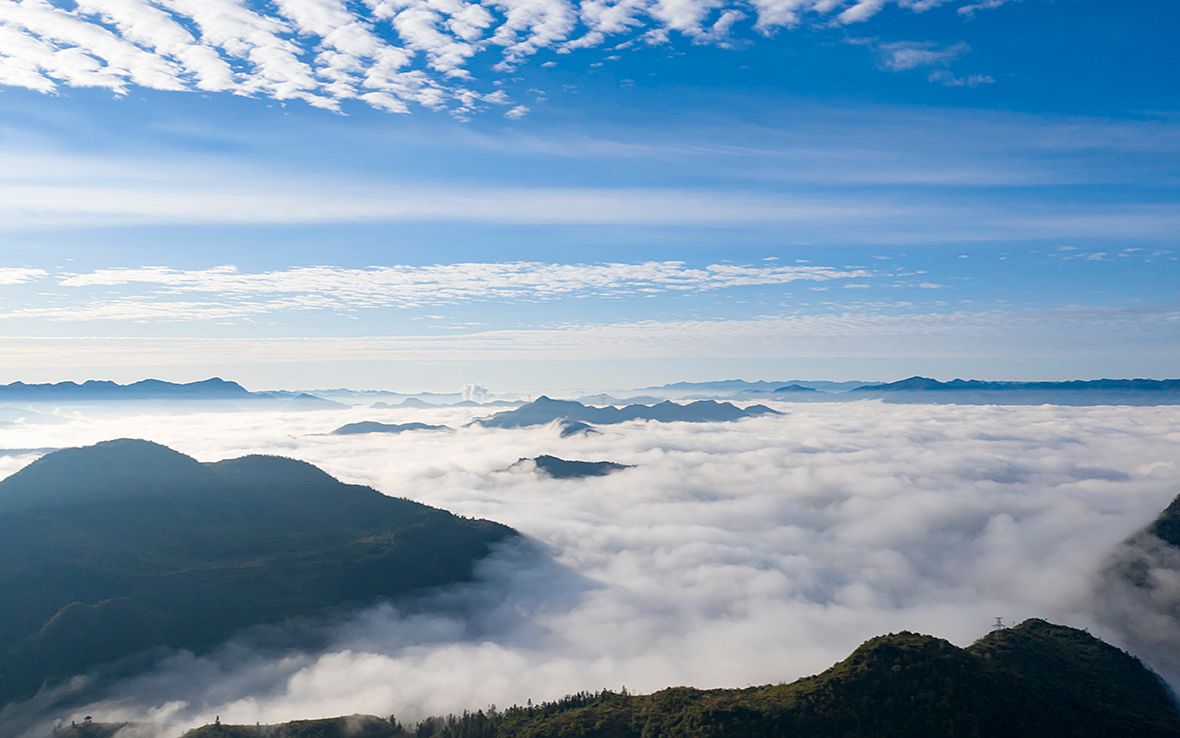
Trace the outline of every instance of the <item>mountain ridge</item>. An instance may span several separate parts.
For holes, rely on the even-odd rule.
[[[1180,392],[1180,379],[1110,379],[1046,381],[1001,381],[953,379],[946,381],[916,375],[894,382],[866,385],[849,391],[855,393],[903,391],[923,392],[928,391],[1009,391],[1032,390],[1067,391],[1108,390],[1145,392]]]
[[[588,406],[573,400],[559,400],[543,395],[532,402],[515,409],[473,421],[473,423],[485,427],[514,428],[549,424],[555,421],[565,421],[604,425],[616,424],[636,420],[645,420],[659,422],[727,422],[764,415],[782,415],[783,413],[763,405],[753,405],[743,408],[731,403],[703,400],[682,404],[666,401],[653,405],[629,405],[622,407],[607,406],[603,407]]]

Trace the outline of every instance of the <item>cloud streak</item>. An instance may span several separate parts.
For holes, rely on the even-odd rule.
[[[1121,644],[1119,627],[1094,622],[1089,595],[1092,578],[1113,546],[1153,517],[1174,495],[1180,476],[1175,464],[1177,408],[1097,408],[892,406],[863,402],[847,405],[795,406],[788,415],[725,425],[625,424],[588,438],[560,439],[547,428],[511,431],[465,428],[453,433],[350,438],[312,435],[353,419],[442,422],[458,428],[469,415],[460,410],[355,410],[300,414],[254,413],[78,418],[65,425],[0,430],[0,445],[84,443],[126,434],[149,437],[207,461],[252,452],[283,453],[318,464],[342,478],[460,512],[504,521],[530,535],[548,555],[505,550],[482,569],[483,583],[447,593],[424,610],[377,607],[329,629],[325,648],[265,651],[245,640],[204,658],[179,653],[145,677],[117,685],[83,709],[96,716],[149,718],[173,723],[174,731],[220,714],[224,721],[253,723],[361,711],[415,717],[610,686],[645,691],[673,684],[732,686],[789,680],[824,668],[869,636],[908,627],[966,643],[978,636],[997,614],[1013,620],[1034,615],[1082,627]],[[504,469],[521,456],[542,453],[634,463],[636,468],[594,481],[556,481]],[[9,471],[27,459],[0,459]]]
[[[34,281],[45,277],[49,274],[45,270],[36,268],[8,267],[0,267],[0,285],[14,285]]]
[[[748,5],[716,0],[633,0],[608,4],[592,0],[502,0],[434,2],[427,0],[366,0],[361,4],[336,0],[281,0],[269,5],[246,0],[84,0],[66,7],[43,0],[3,0],[0,4],[0,84],[51,94],[63,87],[98,87],[123,95],[133,88],[224,93],[299,101],[332,111],[351,100],[392,112],[405,113],[415,106],[448,111],[459,117],[511,103],[502,93],[477,91],[473,86],[473,60],[486,60],[497,73],[506,73],[542,51],[557,53],[629,40],[657,45],[676,35],[701,43],[727,43],[731,27],[752,11],[754,28],[765,34],[804,23],[845,24],[864,22],[894,2],[890,0],[860,0],[854,3],[828,0],[767,0]],[[894,0],[897,6],[921,12],[942,3],[933,0]],[[507,111],[510,118],[523,116],[528,109],[518,104]]]
[[[57,283],[67,288],[130,287],[180,295],[208,295],[219,301],[212,309],[230,315],[236,310],[243,314],[291,309],[321,309],[350,310],[385,307],[411,308],[487,300],[543,301],[578,295],[616,296],[670,292],[697,292],[749,286],[782,285],[800,281],[821,282],[868,277],[871,273],[866,269],[819,266],[752,266],[716,263],[693,268],[680,261],[631,263],[569,264],[526,262],[455,263],[424,266],[397,265],[356,269],[331,266],[300,267],[266,272],[242,272],[232,265],[199,270],[185,270],[166,267],[114,268],[64,276]],[[159,305],[158,317],[168,318],[193,310],[195,319],[211,316],[189,301],[172,306],[165,299],[132,303],[145,309],[138,317],[150,315],[151,305]],[[129,302],[113,303],[114,314],[136,315]]]

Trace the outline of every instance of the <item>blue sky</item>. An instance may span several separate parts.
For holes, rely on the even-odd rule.
[[[255,386],[353,386],[442,389],[472,380],[507,389],[609,387],[724,376],[891,378],[912,374],[1013,378],[1174,375],[1179,352],[1180,88],[1175,82],[1180,6],[1168,3],[775,0],[762,2],[571,3],[557,0],[479,4],[432,0],[343,4],[335,0],[290,0],[265,6],[237,0],[34,2],[0,3],[0,333],[7,347],[0,380],[232,376]]]

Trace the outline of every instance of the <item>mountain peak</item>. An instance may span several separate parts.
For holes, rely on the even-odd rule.
[[[27,509],[55,506],[61,504],[102,503],[147,495],[152,496],[190,491],[202,485],[207,474],[204,466],[193,458],[157,443],[140,439],[115,439],[84,447],[64,449],[47,454],[0,483],[0,510]]]
[[[555,479],[569,479],[605,476],[609,474],[629,468],[629,465],[606,461],[591,462],[587,461],[568,460],[550,455],[542,455],[532,458],[521,458],[514,466],[531,463],[538,472]]]

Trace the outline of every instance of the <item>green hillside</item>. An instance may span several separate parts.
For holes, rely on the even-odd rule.
[[[159,646],[208,649],[245,627],[401,595],[471,578],[474,564],[497,542],[516,534],[511,529],[491,522],[465,519],[409,500],[390,498],[368,487],[343,484],[312,465],[286,458],[254,456],[207,464],[148,441],[121,440],[51,453],[0,483],[0,655],[0,703],[19,698],[91,666]]]
[[[1163,682],[1136,659],[1082,631],[1031,619],[1017,627],[996,631],[963,650],[944,640],[908,632],[872,638],[844,660],[823,673],[788,684],[741,689],[702,690],[679,687],[643,696],[606,692],[573,695],[551,703],[430,719],[408,729],[373,717],[366,725],[365,738],[802,738],[994,738],[1038,736],[1160,738],[1180,736],[1180,717]],[[347,738],[349,724],[338,719],[271,726],[208,726],[188,732],[184,738]]]

